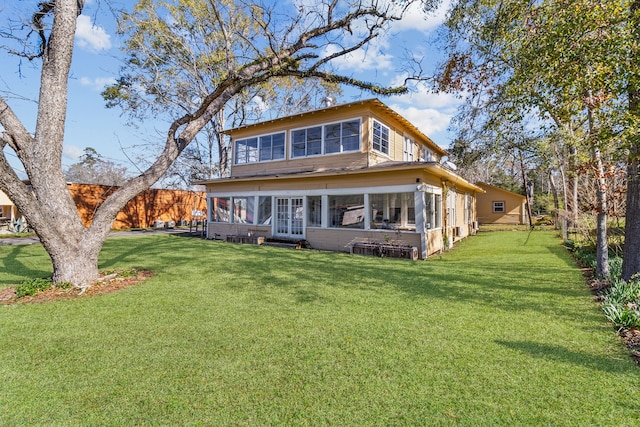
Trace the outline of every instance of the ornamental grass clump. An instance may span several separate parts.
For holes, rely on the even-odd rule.
[[[628,329],[640,327],[640,276],[636,275],[628,282],[622,280],[618,280],[604,293],[602,307],[606,317],[619,329],[626,328]]]

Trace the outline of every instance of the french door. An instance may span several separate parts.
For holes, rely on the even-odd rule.
[[[304,238],[304,213],[303,198],[299,197],[276,197],[275,202],[275,214],[276,218],[275,225],[275,230],[274,234],[281,237],[298,238]]]

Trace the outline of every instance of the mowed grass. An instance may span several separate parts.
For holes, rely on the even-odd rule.
[[[49,303],[0,306],[0,425],[245,425],[249,426],[292,425],[388,426],[393,425],[570,425],[631,426],[640,423],[639,371],[593,300],[577,267],[552,231],[482,233],[468,239],[448,253],[419,262],[232,244],[173,236],[122,237],[109,239],[101,256],[100,268],[137,268],[154,270],[156,276],[139,285],[107,295]],[[0,247],[0,288],[19,282],[22,278],[51,274],[47,258],[40,246]]]

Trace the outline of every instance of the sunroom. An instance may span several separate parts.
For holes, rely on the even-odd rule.
[[[443,249],[445,235],[463,237],[471,232],[475,197],[469,197],[475,189],[472,185],[465,190],[460,184],[469,184],[463,181],[457,184],[457,188],[444,186],[447,195],[443,199],[443,185],[436,185],[432,169],[439,171],[441,176],[447,176],[446,170],[439,164],[406,164],[402,166],[355,171],[325,172],[271,176],[220,179],[206,183],[209,208],[208,236],[227,240],[227,236],[257,236],[298,241],[304,240],[311,248],[348,252],[355,242],[388,242],[418,248],[420,259]]]

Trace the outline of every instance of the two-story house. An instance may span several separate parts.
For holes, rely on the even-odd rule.
[[[207,232],[209,238],[250,235],[307,241],[312,248],[347,252],[355,242],[392,241],[418,248],[419,257],[423,259],[477,230],[475,194],[483,190],[459,176],[441,160],[447,153],[403,117],[376,98],[339,105],[228,130],[232,143],[232,163],[230,177],[198,182],[206,186],[209,217]]]

